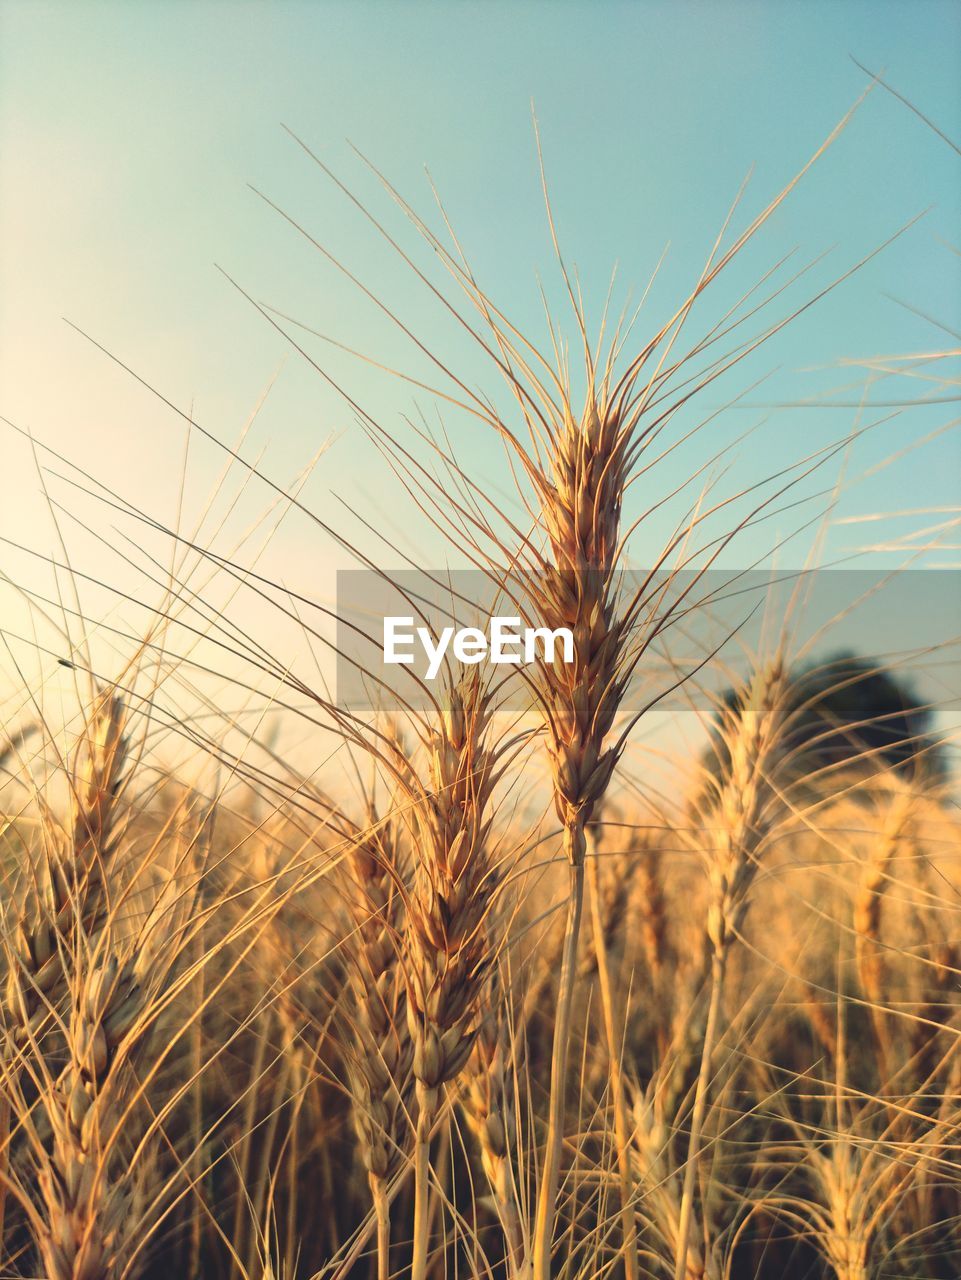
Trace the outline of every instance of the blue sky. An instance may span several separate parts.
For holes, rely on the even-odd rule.
[[[414,554],[435,562],[441,554],[341,402],[215,269],[218,263],[253,295],[368,353],[419,372],[418,357],[350,284],[248,188],[260,187],[375,288],[442,354],[483,388],[493,375],[347,202],[280,128],[287,123],[431,266],[427,254],[347,146],[348,138],[434,219],[427,165],[480,282],[525,331],[544,341],[537,279],[561,303],[540,188],[529,108],[535,103],[564,254],[577,268],[595,321],[616,261],[621,297],[643,288],[666,244],[670,249],[637,331],[665,317],[692,283],[741,181],[753,167],[741,221],[751,218],[801,166],[866,87],[852,56],[883,74],[949,134],[961,139],[961,7],[953,3],[478,4],[0,3],[0,411],[151,513],[169,520],[177,504],[183,425],[62,321],[73,320],[223,439],[232,439],[280,369],[244,449],[285,484],[332,433],[337,437],[304,490],[311,507],[330,513],[336,496],[370,511]],[[838,362],[959,345],[909,307],[961,331],[961,159],[890,95],[876,89],[707,307],[714,317],[785,252],[798,264],[830,252],[792,296],[798,303],[860,259],[925,209],[917,225],[706,399],[705,412],[765,374],[766,384],[712,428],[712,449],[758,423],[757,435],[736,454],[728,483],[747,482],[867,422],[871,410],[765,407],[824,395],[857,405],[864,374]],[[873,476],[872,465],[951,422],[956,404],[908,408],[871,433],[852,458],[840,515],[958,505],[961,446],[953,430]],[[19,436],[3,431],[9,493],[0,530],[47,551],[55,544],[28,448]],[[266,559],[299,587],[325,592],[336,556],[306,519],[294,518]],[[383,423],[400,432],[415,393],[314,342],[310,348]],[[486,436],[453,420],[451,430],[464,463],[493,487],[510,484]],[[931,520],[905,517],[840,530],[830,545],[840,553],[871,539],[888,543]],[[187,505],[198,503],[221,462],[214,448],[192,447]],[[931,393],[930,383],[887,378],[870,391],[878,401]],[[663,532],[656,527],[635,553],[643,562]],[[79,515],[82,495],[61,488],[61,501]],[[88,505],[82,518],[109,529],[109,518]],[[742,554],[760,554],[767,529]]]

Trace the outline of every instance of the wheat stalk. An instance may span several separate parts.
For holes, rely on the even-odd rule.
[[[61,829],[46,810],[47,852],[27,910],[17,912],[18,957],[10,956],[3,1016],[7,1033],[3,1066],[3,1090],[17,1117],[35,1172],[35,1194],[30,1193],[19,1174],[12,1182],[49,1280],[96,1280],[129,1266],[138,1244],[133,1214],[155,1195],[141,1199],[140,1179],[150,1177],[145,1160],[134,1170],[123,1169],[120,1150],[140,1091],[130,1063],[134,1050],[143,1047],[154,1026],[164,986],[186,924],[190,898],[154,861],[159,846],[153,844],[126,884],[117,879],[125,828],[118,802],[129,777],[125,710],[120,696],[108,689],[97,697],[69,770],[71,803],[69,825]]]
[[[628,626],[619,611],[615,564],[620,534],[620,511],[629,462],[629,433],[624,432],[619,403],[608,398],[608,389],[590,387],[585,411],[576,417],[569,409],[549,446],[546,473],[541,481],[541,519],[551,552],[539,575],[537,598],[541,623],[551,629],[568,628],[574,634],[573,662],[544,663],[539,671],[555,806],[563,831],[563,845],[569,876],[566,928],[555,1018],[547,1134],[536,1211],[533,1262],[535,1280],[549,1280],[564,1125],[567,1062],[583,901],[587,828],[597,804],[603,799],[620,751],[607,743],[624,689],[623,656]],[[628,1275],[636,1275],[635,1250],[625,1249]]]
[[[713,793],[708,820],[709,847],[704,851],[708,877],[707,938],[711,957],[710,996],[690,1124],[674,1280],[685,1280],[690,1240],[694,1194],[702,1128],[708,1100],[712,1058],[718,1032],[725,975],[730,950],[739,935],[750,900],[750,892],[770,831],[783,812],[784,801],[776,773],[784,755],[783,725],[787,710],[787,676],[780,656],[756,673],[725,713],[720,726],[721,775],[708,784]]]
[[[357,1043],[348,1054],[348,1076],[362,1161],[367,1173],[377,1225],[378,1280],[388,1280],[390,1273],[390,1211],[387,1186],[406,1148],[412,1090],[413,1047],[406,1012],[407,993],[401,953],[404,925],[404,868],[399,847],[399,824],[395,815],[380,820],[372,811],[368,828],[357,833],[350,846],[348,861],[351,883],[347,897],[354,925],[347,943],[348,982],[354,998],[350,1028]]]
[[[599,863],[602,824],[592,822],[587,829],[587,862],[591,891],[591,908],[594,944],[608,1057],[610,1086],[614,1116],[614,1131],[618,1169],[625,1275],[636,1278],[638,1271],[634,1194],[630,1166],[630,1137],[621,1055],[621,1024],[623,1013],[616,995],[609,962],[608,935],[618,916],[622,916],[629,889],[626,875],[618,878],[613,902],[608,902],[607,919],[602,908]]]
[[[412,1280],[425,1280],[428,1250],[429,1148],[443,1086],[457,1077],[469,1058],[480,1026],[481,999],[493,955],[487,923],[498,879],[489,851],[491,795],[496,782],[495,755],[489,743],[490,697],[474,668],[448,685],[441,713],[427,745],[429,763],[427,784],[416,790],[410,812],[416,859],[414,889],[409,898],[405,931],[408,1023],[413,1047],[413,1072],[416,1084],[417,1112],[414,1158],[415,1196]]]
[[[505,1238],[508,1274],[514,1280],[527,1276],[526,1245],[518,1208],[512,1156],[518,1138],[512,1084],[512,1072],[515,1066],[506,1023],[505,995],[499,981],[485,998],[483,1015],[473,1051],[465,1070],[461,1104],[470,1129],[480,1150],[482,1163]]]
[[[674,1166],[671,1151],[672,1131],[663,1114],[663,1103],[656,1077],[645,1091],[636,1093],[632,1110],[632,1132],[629,1152],[632,1175],[638,1184],[638,1200],[648,1232],[655,1238],[657,1255],[665,1267],[673,1264],[679,1253],[683,1215],[682,1177]],[[684,1280],[721,1280],[712,1256],[704,1257],[696,1238],[691,1242],[685,1262]]]
[[[117,849],[118,808],[128,750],[125,707],[122,698],[109,688],[98,694],[88,717],[69,778],[71,786],[71,821],[66,831],[49,821],[44,828],[50,838],[40,868],[39,882],[29,886],[27,902],[16,911],[12,927],[6,919],[3,939],[7,971],[2,1006],[2,1023],[11,1043],[4,1062],[5,1084],[16,1090],[24,1046],[44,1053],[41,1043],[66,996],[67,978],[64,965],[76,947],[76,929],[92,930],[104,917],[104,871]],[[0,1099],[0,1239],[2,1243],[7,1187],[6,1171],[9,1158],[11,1097],[6,1086]]]

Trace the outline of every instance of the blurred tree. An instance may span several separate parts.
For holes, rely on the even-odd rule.
[[[938,780],[947,772],[944,751],[932,733],[932,708],[922,703],[910,681],[865,658],[842,651],[821,662],[808,664],[792,672],[788,688],[783,735],[785,760],[792,773],[809,773],[826,768],[848,765],[874,771],[893,768]],[[711,728],[711,741],[704,763],[714,776],[722,775],[728,765],[723,737],[718,730],[722,715],[739,709],[746,694],[742,688],[729,688],[722,696],[723,711],[719,708]]]

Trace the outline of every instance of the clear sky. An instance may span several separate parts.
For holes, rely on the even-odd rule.
[[[346,144],[352,141],[436,222],[423,166],[428,167],[479,279],[502,308],[542,342],[538,274],[554,302],[560,298],[541,196],[529,105],[535,104],[564,255],[577,266],[595,320],[616,262],[621,293],[642,291],[666,244],[670,250],[637,330],[667,314],[696,276],[742,178],[754,167],[740,219],[750,219],[810,156],[868,83],[851,56],[882,74],[955,140],[961,140],[961,5],[937,0],[805,3],[350,3],[54,3],[0,2],[0,412],[160,519],[173,519],[183,441],[182,424],[63,322],[71,319],[223,439],[234,439],[268,384],[281,370],[244,449],[285,484],[331,434],[338,437],[304,490],[312,508],[331,514],[335,494],[369,512],[425,561],[440,556],[341,401],[215,268],[218,263],[251,294],[376,357],[423,367],[367,300],[248,188],[252,183],[289,211],[482,387],[493,376],[373,234],[370,225],[280,128],[285,122],[348,181],[410,247],[417,241]],[[797,266],[830,251],[792,296],[799,303],[926,209],[923,220],[707,399],[707,409],[766,374],[771,378],[713,429],[712,446],[766,420],[734,463],[734,475],[750,479],[891,410],[857,411],[864,375],[840,362],[956,347],[961,326],[961,157],[889,94],[876,89],[710,305],[715,317],[785,252]],[[956,403],[908,408],[871,434],[853,459],[841,515],[958,505],[961,447],[953,430],[866,481],[872,464],[953,421]],[[16,434],[0,426],[6,480],[0,533],[49,552],[55,545],[28,447]],[[304,591],[329,592],[330,547],[298,516],[268,554],[267,566]],[[313,341],[310,349],[386,424],[399,431],[416,395]],[[461,458],[494,486],[510,482],[478,430],[451,423]],[[901,517],[878,524],[843,526],[835,550],[893,540],[933,520]],[[946,393],[927,381],[886,377],[866,397],[884,403]],[[58,501],[111,538],[111,514],[50,477]],[[187,505],[197,504],[221,459],[201,442],[192,453]],[[120,582],[127,570],[105,568],[107,551],[89,543],[84,565]],[[842,407],[770,410],[766,405],[827,396]],[[23,582],[37,571],[7,549],[9,572]],[[263,505],[270,493],[260,489],[243,500]],[[948,550],[931,563],[957,563]]]

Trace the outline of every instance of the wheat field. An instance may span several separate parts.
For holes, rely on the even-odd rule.
[[[543,187],[561,304],[549,307],[543,339],[524,334],[479,283],[449,224],[430,222],[383,178],[387,212],[418,237],[428,268],[358,199],[355,208],[478,354],[491,380],[483,389],[377,298],[430,375],[366,360],[463,419],[502,465],[497,487],[461,463],[458,438],[415,417],[387,425],[338,387],[401,484],[407,511],[530,626],[570,630],[573,650],[502,673],[446,655],[436,682],[412,670],[367,707],[344,703],[320,673],[252,640],[211,581],[241,579],[321,648],[384,684],[369,647],[343,655],[295,595],[177,528],[153,616],[137,636],[112,630],[108,665],[97,625],[68,596],[33,603],[63,621],[60,648],[40,653],[44,677],[70,689],[58,721],[27,679],[0,738],[0,1275],[58,1280],[319,1280],[329,1278],[632,1280],[947,1280],[961,1274],[961,833],[953,745],[937,697],[881,653],[850,654],[827,624],[804,637],[805,591],[766,597],[756,644],[696,628],[717,606],[716,571],[761,527],[774,561],[785,527],[829,530],[853,430],[807,453],[801,435],[762,479],[740,479],[735,445],[712,446],[715,384],[844,283],[873,253],[810,289],[803,271],[772,261],[732,296],[719,291],[850,121],[845,116],[790,179],[756,206],[736,199],[697,280],[658,321],[646,311],[591,317],[556,230],[549,181]],[[245,722],[212,702],[180,717],[163,708],[172,671],[195,664],[194,638],[215,644],[245,700]],[[364,568],[390,582],[396,571],[359,550],[346,517],[326,509],[315,517]],[[272,489],[269,500],[299,509],[301,496],[227,446],[228,464]],[[281,333],[322,376],[298,326],[245,293],[266,330]],[[948,400],[957,398],[949,348],[912,358]],[[663,479],[663,464],[696,437],[699,459],[679,486]],[[684,745],[647,733],[657,714],[685,725]],[[296,752],[266,722],[274,710],[300,727]],[[661,541],[639,568],[632,549],[649,527]],[[175,768],[162,750],[172,736],[190,749]],[[305,141],[306,161],[341,183]]]

